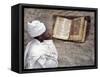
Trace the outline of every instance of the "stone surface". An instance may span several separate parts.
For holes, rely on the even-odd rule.
[[[53,40],[58,51],[58,57],[59,55],[58,59],[59,67],[65,67],[78,66],[93,65],[94,63],[95,58],[94,55],[95,55],[94,52],[95,52],[94,49],[94,25],[95,27],[94,20],[94,13],[92,12],[77,11],[63,10],[55,10],[41,9],[37,9],[25,8],[24,13],[24,46],[26,46],[29,41],[33,39],[28,35],[28,34],[26,30],[27,28],[27,22],[30,21],[30,22],[37,19],[38,20],[39,20],[45,24],[48,29],[50,29],[51,33],[52,32],[52,28],[54,24],[55,20],[55,19],[54,15],[59,14],[59,15],[72,16],[90,16],[91,22],[90,20],[90,24],[89,26],[87,35],[86,40],[84,43],[79,43],[67,41],[60,40],[54,39]]]

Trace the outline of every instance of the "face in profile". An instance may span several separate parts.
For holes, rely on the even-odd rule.
[[[42,42],[44,41],[42,40],[48,40],[52,38],[52,32],[51,32],[47,29],[42,35],[35,37],[37,39]]]

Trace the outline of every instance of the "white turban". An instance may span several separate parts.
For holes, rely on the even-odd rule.
[[[30,22],[32,23],[28,22],[27,25],[27,30],[31,37],[35,37],[40,35],[44,33],[46,31],[46,27],[45,27],[44,23],[43,23],[38,20],[33,20],[35,21]]]

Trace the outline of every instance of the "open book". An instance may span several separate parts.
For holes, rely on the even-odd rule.
[[[86,32],[87,24],[87,20],[86,22],[85,17],[80,16],[82,17],[76,17],[71,19],[63,17],[57,16],[56,19],[55,24],[53,30],[53,37],[58,39],[67,40],[76,41],[80,42],[84,42],[85,40]]]

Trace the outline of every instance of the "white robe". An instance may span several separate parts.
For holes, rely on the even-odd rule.
[[[25,50],[24,55],[24,68],[27,69],[42,68],[48,68],[57,67],[58,65],[58,59],[57,61],[58,56],[57,49],[56,51],[55,45],[54,45],[52,40],[45,40],[42,42],[41,42],[36,39],[34,39],[28,43]]]

